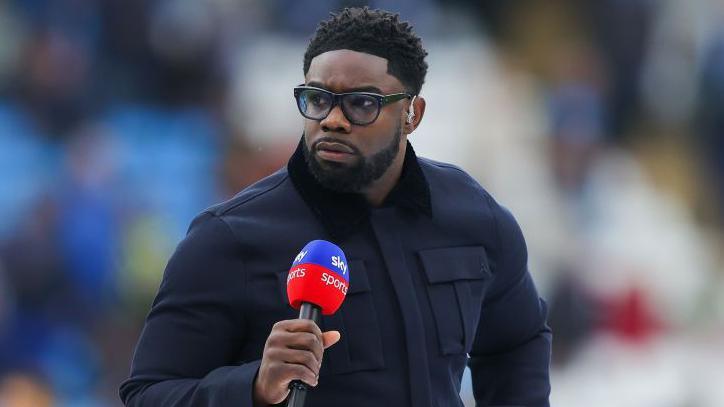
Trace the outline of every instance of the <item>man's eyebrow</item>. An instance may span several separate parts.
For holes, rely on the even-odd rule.
[[[347,89],[340,93],[357,92],[368,92],[380,94],[383,94],[382,90],[374,86],[364,86]],[[328,90],[324,85],[318,82],[311,81],[305,85],[323,89]]]

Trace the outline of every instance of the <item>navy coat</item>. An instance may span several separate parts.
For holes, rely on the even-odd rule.
[[[382,208],[369,208],[359,195],[335,193],[320,186],[307,170],[300,146],[286,167],[242,191],[235,198],[206,210],[193,221],[188,233],[171,258],[136,349],[129,378],[121,385],[120,394],[126,406],[252,406],[253,384],[267,336],[275,322],[297,316],[287,303],[285,286],[288,269],[298,251],[310,240],[325,239],[340,245],[348,258],[350,285],[346,300],[335,315],[322,318],[321,330],[340,330],[341,340],[325,352],[318,386],[309,392],[306,406],[463,406],[458,394],[465,365],[471,368],[475,396],[478,406],[548,406],[551,333],[546,324],[546,305],[538,296],[527,267],[527,250],[522,233],[512,215],[500,206],[475,180],[455,166],[416,157],[409,143],[401,179]]]

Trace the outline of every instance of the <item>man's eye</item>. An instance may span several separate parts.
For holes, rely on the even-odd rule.
[[[308,102],[313,105],[316,106],[322,106],[326,105],[326,98],[319,94],[313,94],[308,97]]]
[[[374,101],[368,98],[364,97],[357,97],[352,100],[352,106],[362,108],[369,108],[373,106],[375,104]]]

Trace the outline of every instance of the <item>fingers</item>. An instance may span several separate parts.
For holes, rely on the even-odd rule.
[[[271,360],[291,365],[299,365],[304,367],[310,371],[315,380],[319,373],[321,364],[319,359],[310,351],[302,350],[279,348],[273,348],[268,350],[268,355]]]
[[[282,401],[287,396],[290,382],[297,380],[301,381],[309,386],[314,387],[318,385],[318,376],[310,370],[305,365],[287,363],[275,360],[266,363],[260,370],[255,383],[255,391],[258,395],[258,400],[264,400],[266,404],[276,404]]]
[[[316,359],[317,363],[321,362],[323,350],[322,338],[308,332],[286,332],[282,331],[270,336],[268,340],[270,347],[294,349],[294,350],[309,351]]]
[[[317,386],[318,382],[318,375],[314,374],[308,369],[304,366],[295,364],[287,364],[284,368],[280,375],[282,377],[282,381],[287,384],[294,380],[300,380],[308,385],[308,386],[313,387]]]
[[[330,331],[322,333],[317,324],[310,320],[297,320],[281,321],[275,324],[266,342],[259,371],[255,380],[255,399],[268,404],[278,403],[286,397],[289,383],[294,380],[299,380],[310,386],[317,386],[324,350],[340,341],[340,333],[336,331]]]
[[[273,404],[282,401],[288,393],[289,382],[299,380],[311,386],[317,386],[324,346],[324,337],[317,324],[310,320],[297,320],[281,321],[275,324],[266,342],[259,371],[255,380],[254,389],[254,398],[261,404]],[[337,332],[337,339],[328,339],[327,342],[339,340]]]
[[[318,326],[314,321],[310,320],[298,319],[293,320],[289,320],[278,322],[275,326],[279,326],[280,329],[283,329],[289,332],[309,332],[321,337],[322,332]]]
[[[294,380],[300,380],[308,385],[313,387],[318,384],[318,374],[311,370],[307,366],[300,364],[287,363],[283,362],[277,361],[271,363],[268,369],[270,377],[273,377],[275,382],[280,384],[281,389],[287,388],[289,383]]]
[[[322,336],[323,348],[326,349],[337,343],[340,339],[341,335],[339,331],[327,331],[322,334]]]

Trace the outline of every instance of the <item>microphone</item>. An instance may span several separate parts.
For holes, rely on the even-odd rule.
[[[339,309],[346,295],[349,285],[349,272],[346,258],[342,250],[334,244],[324,240],[315,240],[308,243],[295,258],[287,278],[287,292],[290,305],[295,309],[300,310],[299,319],[312,319],[316,324],[320,323],[320,315],[332,315]],[[290,383],[291,392],[287,402],[287,407],[303,407],[309,386],[301,381],[295,380]]]

